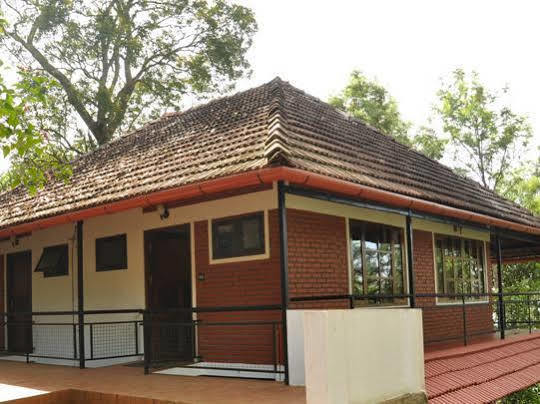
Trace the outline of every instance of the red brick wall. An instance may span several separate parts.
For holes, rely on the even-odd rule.
[[[435,298],[417,298],[417,307],[423,307],[424,341],[429,342],[453,337],[459,342],[463,339],[463,311],[461,306],[435,306]],[[415,230],[413,239],[415,280],[416,293],[436,293],[432,233],[423,231]],[[482,333],[492,331],[491,304],[472,304],[466,306],[466,316],[467,334]],[[489,268],[488,270],[488,286],[491,281]]]
[[[195,255],[197,278],[197,307],[270,305],[281,304],[279,228],[277,211],[269,211],[270,259],[221,264],[209,264],[208,221],[195,222]],[[273,329],[271,324],[255,326],[206,326],[202,325],[198,327],[198,341],[199,353],[205,361],[240,363],[273,363]],[[201,313],[197,316],[204,323],[233,321],[272,321],[281,319],[281,311],[257,311],[251,312]],[[278,328],[276,340],[277,344],[281,339]],[[204,280],[198,280],[199,275],[204,276]]]
[[[292,209],[287,209],[289,290],[290,297],[349,294],[349,284],[346,230],[346,222],[344,218]],[[279,304],[281,299],[279,240],[279,227],[277,211],[270,211],[269,216],[270,232],[270,259],[210,265],[208,250],[208,221],[195,223],[195,252],[197,275],[204,275],[205,281],[197,280],[197,303],[198,307]],[[199,326],[199,354],[207,361],[217,361],[247,363],[272,363],[274,338],[278,351],[278,357],[282,358],[280,329],[273,337],[272,326],[224,327]],[[435,298],[420,298],[416,301],[419,307],[423,307],[424,339],[430,341],[453,336],[459,341],[463,331],[462,310],[460,306],[435,306]],[[415,230],[413,239],[416,293],[435,293],[432,233]],[[466,311],[468,333],[492,331],[491,307],[487,304],[467,305]],[[213,314],[204,313],[198,316],[204,323],[213,321],[280,320],[280,311],[266,312],[257,311]],[[291,303],[289,308],[348,308],[348,300],[328,300],[323,302],[309,303]]]
[[[347,255],[346,222],[344,218],[297,210],[287,209],[289,292],[290,297],[333,295],[349,294],[349,284]],[[342,300],[311,303],[301,303],[291,304],[290,308],[314,308],[318,307],[331,308],[347,308],[349,302]]]

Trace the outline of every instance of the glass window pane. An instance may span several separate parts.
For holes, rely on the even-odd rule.
[[[34,272],[43,272],[45,277],[68,275],[69,268],[68,257],[68,244],[49,247],[45,247]]]
[[[262,238],[263,232],[262,227],[262,222],[257,218],[250,218],[242,221],[242,231],[243,249],[259,249],[263,247],[263,242]]]
[[[366,250],[366,256],[367,276],[370,277],[378,277],[379,272],[379,268],[378,253],[375,251]]]
[[[353,294],[358,295],[364,294],[363,287],[363,268],[362,261],[361,240],[357,239],[353,239],[351,242],[351,254],[353,277]]]
[[[127,247],[126,234],[125,234],[115,236],[96,239],[95,245],[96,261],[96,271],[120,270],[127,269]]]
[[[437,293],[444,293],[445,287],[444,283],[443,264],[443,251],[442,240],[438,239],[440,240],[436,240],[436,257],[437,279]]]
[[[437,236],[435,244],[435,260],[437,279],[438,285],[444,285],[444,289],[438,286],[437,293],[443,293],[443,289],[445,294],[456,294],[485,293],[483,242],[479,241],[456,237]],[[476,297],[467,297],[468,300],[475,299],[479,299]]]
[[[405,291],[403,272],[403,266],[402,229],[375,223],[350,220],[351,258],[351,266],[353,274],[353,293],[362,293],[365,289],[369,295],[386,294],[401,294]],[[373,303],[393,303],[393,299],[386,299],[382,301],[378,299],[369,299]]]
[[[394,244],[394,268],[393,272],[394,286],[394,290],[399,294],[404,294],[405,292],[404,288],[403,275],[403,269],[402,262],[403,256],[401,246],[398,244]]]
[[[372,295],[375,294],[380,294],[380,289],[379,278],[377,277],[369,277],[368,280],[368,294]]]
[[[264,212],[259,212],[245,216],[213,220],[212,223],[212,248],[213,258],[216,259],[247,256],[261,254],[265,252]]]

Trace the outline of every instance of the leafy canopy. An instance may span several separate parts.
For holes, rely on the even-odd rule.
[[[45,109],[49,107],[50,99],[47,92],[56,85],[49,78],[42,76],[36,76],[21,72],[21,80],[13,87],[7,86],[0,75],[0,145],[3,157],[13,159],[25,164],[24,170],[15,167],[7,174],[0,177],[0,188],[11,187],[16,184],[23,183],[33,192],[47,180],[47,175],[53,175],[64,178],[71,173],[68,165],[62,164],[62,160],[58,156],[54,144],[48,141],[46,133],[41,132],[34,122],[29,113],[31,109]],[[44,165],[49,168],[47,173],[39,168]]]
[[[342,92],[338,95],[330,98],[329,103],[335,107],[363,121],[384,133],[393,137],[397,140],[404,144],[410,144],[408,133],[411,126],[410,122],[403,120],[399,111],[397,102],[380,83],[374,80],[370,80],[361,71],[353,71],[348,84]]]
[[[518,203],[522,206],[528,209],[535,214],[540,215],[540,157],[535,163],[525,162],[516,169],[506,175],[503,179],[501,188],[505,197]]]
[[[43,74],[57,82],[61,91],[57,92],[60,111],[49,111],[49,115],[37,119],[48,119],[47,124],[55,128],[62,138],[62,142],[72,141],[81,123],[85,127],[88,137],[84,143],[104,144],[119,131],[126,131],[170,108],[180,108],[183,97],[187,94],[199,94],[225,90],[236,80],[250,70],[245,56],[257,27],[252,10],[220,0],[23,0],[0,0],[0,7],[8,23],[4,23],[3,45],[24,69]]]
[[[504,176],[515,166],[528,144],[531,137],[531,130],[526,117],[514,113],[508,106],[500,105],[502,101],[501,96],[507,94],[508,88],[503,89],[501,94],[491,91],[480,82],[478,75],[473,72],[469,77],[462,69],[457,69],[453,73],[449,82],[444,84],[437,94],[438,98],[438,103],[435,110],[442,123],[443,130],[449,137],[449,143],[453,151],[456,168],[478,180],[485,187],[492,190],[499,191],[504,181]]]

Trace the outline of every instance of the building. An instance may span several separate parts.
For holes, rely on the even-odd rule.
[[[420,307],[423,311],[424,343],[430,347],[458,342],[464,344],[514,328],[537,329],[540,322],[537,294],[514,296],[520,302],[507,305],[500,282],[493,277],[504,261],[533,260],[540,257],[540,218],[359,121],[348,116],[277,78],[265,85],[179,113],[171,113],[76,160],[69,182],[53,180],[34,196],[21,187],[0,196],[0,312],[5,312],[0,341],[10,358],[15,352],[36,360],[97,366],[143,357],[147,369],[157,363],[174,363],[174,368],[211,372],[284,377],[288,381],[287,309],[306,308]]]

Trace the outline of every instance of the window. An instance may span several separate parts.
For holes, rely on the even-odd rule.
[[[105,271],[127,269],[127,257],[126,234],[109,237],[96,239],[96,271]]]
[[[405,294],[405,281],[403,267],[403,230],[399,228],[380,224],[350,220],[350,230],[352,269],[352,290],[354,295],[367,295],[374,297],[367,300],[359,300],[358,303],[379,303],[406,304],[406,299],[390,298],[377,298],[376,295],[400,295]]]
[[[435,251],[437,278],[437,293],[444,294],[453,294],[486,293],[484,261],[484,242],[455,237],[435,235]],[[439,301],[446,302],[453,302],[462,298],[448,298],[439,298]],[[470,297],[466,300],[485,300],[485,297]]]
[[[66,244],[44,248],[39,261],[34,272],[43,272],[44,277],[52,277],[68,275],[68,245]]]
[[[212,259],[220,259],[265,254],[264,214],[262,211],[257,213],[243,216],[213,220],[212,223]]]

